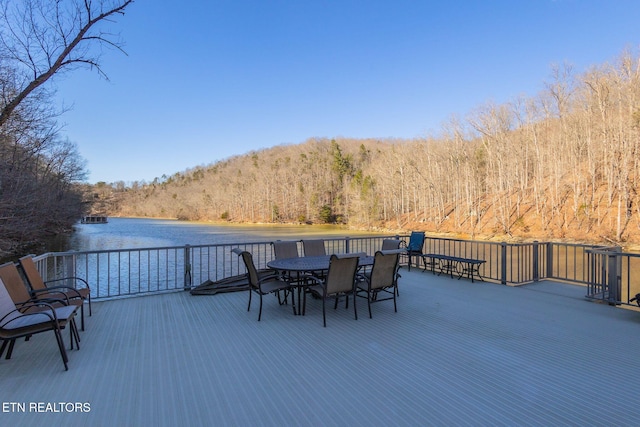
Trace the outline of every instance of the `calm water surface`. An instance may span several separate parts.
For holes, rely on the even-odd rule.
[[[313,226],[303,225],[299,226],[281,225],[217,225],[172,220],[121,218],[109,218],[109,222],[105,224],[77,224],[65,250],[87,251],[174,246],[253,242],[293,239],[311,238],[379,235],[382,233],[371,233],[354,231],[335,226]]]

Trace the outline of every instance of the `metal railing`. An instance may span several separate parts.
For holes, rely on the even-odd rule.
[[[39,269],[45,280],[75,276],[86,280],[92,287],[92,298],[101,299],[189,289],[206,281],[217,281],[247,272],[241,259],[231,252],[235,247],[251,252],[257,268],[266,268],[267,263],[274,258],[271,241],[234,244],[193,245],[131,249],[52,253],[45,254],[35,258]],[[519,285],[545,279],[552,279],[585,285],[585,297],[629,304],[630,298],[640,291],[640,278],[634,273],[640,265],[640,254],[626,254],[599,246],[549,242],[512,243],[480,241],[426,237],[422,252],[486,260],[478,270],[484,280],[510,285]],[[382,245],[382,240],[394,237],[408,243],[409,235],[332,238],[324,239],[327,253],[365,252],[372,256]],[[303,254],[302,244],[298,241],[298,253]],[[417,258],[418,266],[424,267],[422,260]]]
[[[630,300],[640,293],[640,254],[632,253],[623,253],[620,247],[603,247],[589,250],[589,267],[588,292],[587,297],[595,300],[599,300],[611,304],[630,304]]]
[[[267,263],[274,258],[271,242],[250,242],[238,244],[192,245],[150,248],[49,253],[34,258],[38,268],[45,281],[67,277],[79,277],[87,281],[92,289],[92,298],[96,299],[138,295],[188,289],[208,280],[213,282],[236,275],[244,274],[246,270],[241,259],[230,251],[236,247],[251,252],[257,268],[266,268]],[[324,239],[327,253],[365,252],[372,255],[382,244],[382,240],[390,236],[375,237],[341,238]],[[303,253],[301,242],[299,242],[299,254]],[[74,282],[70,280],[68,285],[72,286]]]

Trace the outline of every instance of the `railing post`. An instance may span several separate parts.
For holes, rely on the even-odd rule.
[[[607,268],[608,272],[607,279],[608,299],[609,305],[616,305],[620,304],[621,290],[621,284],[619,278],[620,273],[619,270],[619,264],[618,260],[621,249],[619,248],[615,248],[607,253],[607,257],[608,263]]]
[[[189,243],[184,248],[184,285],[183,290],[191,290],[192,280],[191,267],[190,256],[191,252]]]
[[[533,266],[533,281],[535,282],[539,281],[539,242],[534,240],[533,245],[533,258],[532,262]]]
[[[547,262],[546,275],[545,279],[549,279],[553,277],[553,242],[549,242],[545,245],[547,245],[547,256],[546,258]]]
[[[345,239],[345,251],[346,253],[350,253],[350,237],[347,236]]]
[[[507,243],[502,241],[501,246],[501,283],[505,285],[507,284]]]

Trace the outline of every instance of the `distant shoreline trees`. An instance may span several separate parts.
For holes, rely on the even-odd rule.
[[[299,145],[279,146],[238,156],[207,166],[175,174],[161,181],[113,185],[110,193],[118,202],[111,205],[111,214],[126,216],[169,217],[196,220],[247,222],[341,222],[358,228],[383,229],[420,229],[468,236],[572,239],[583,241],[637,241],[640,236],[640,197],[638,193],[640,128],[640,62],[637,56],[626,50],[615,63],[594,67],[579,76],[569,66],[553,67],[551,80],[537,96],[530,98],[521,97],[503,105],[488,103],[477,108],[464,119],[452,118],[439,136],[412,140],[337,139],[313,138]]]

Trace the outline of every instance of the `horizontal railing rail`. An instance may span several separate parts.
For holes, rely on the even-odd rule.
[[[92,286],[92,298],[103,299],[189,289],[207,281],[213,282],[246,273],[244,263],[231,250],[237,247],[251,252],[257,268],[265,268],[274,255],[270,240],[245,243],[159,247],[128,249],[48,253],[35,257],[39,269],[45,280],[79,276]],[[640,279],[635,272],[640,264],[640,255],[615,252],[616,261],[611,264],[611,251],[600,246],[547,242],[510,243],[426,237],[422,252],[485,260],[479,268],[479,274],[486,280],[509,285],[519,285],[545,279],[561,280],[586,286],[585,296],[589,298],[618,299],[617,303],[627,303],[640,289]],[[347,253],[364,252],[372,256],[381,247],[383,239],[396,238],[408,243],[409,235],[379,236],[332,238],[324,239],[327,253]],[[611,274],[619,278],[621,290],[616,286],[613,294]],[[304,255],[302,242],[298,241],[298,253]],[[612,274],[612,265],[619,266]]]

